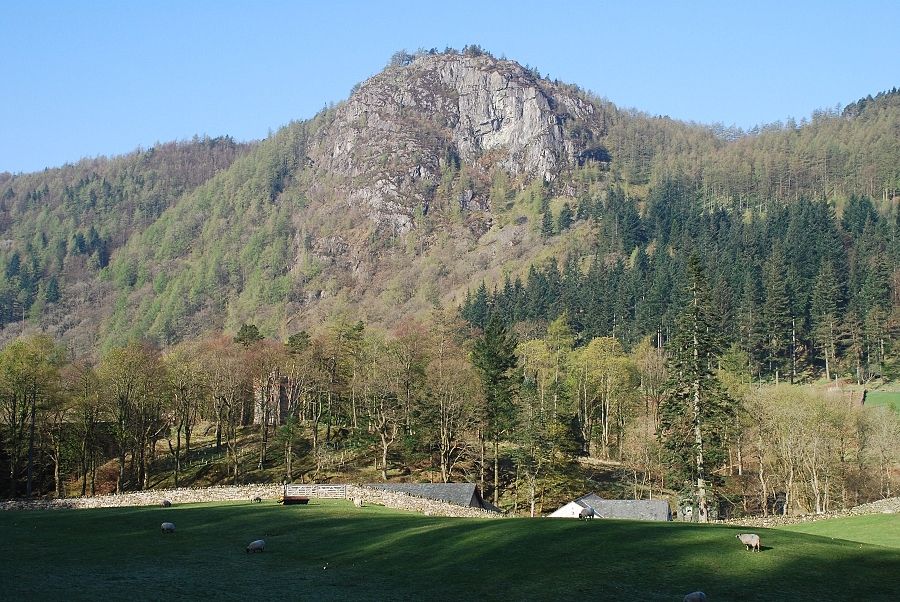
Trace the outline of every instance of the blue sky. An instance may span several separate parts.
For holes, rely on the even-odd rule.
[[[76,2],[31,0],[6,3],[0,13],[0,171],[33,171],[99,155],[116,155],[164,141],[186,139],[196,135],[230,135],[239,140],[256,140],[292,120],[308,118],[328,103],[345,99],[354,84],[380,71],[395,50],[478,44],[492,53],[535,66],[543,73],[594,91],[621,106],[693,121],[748,127],[793,117],[799,120],[819,108],[831,108],[900,84],[900,52],[897,45],[900,1],[818,2],[564,2],[417,1],[373,2],[89,1]]]

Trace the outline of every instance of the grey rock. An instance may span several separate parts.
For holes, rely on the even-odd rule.
[[[500,167],[514,175],[525,174],[551,181],[566,167],[576,164],[592,144],[605,134],[605,125],[592,103],[563,86],[538,78],[515,62],[483,56],[445,55],[421,56],[408,65],[391,67],[361,84],[346,102],[336,108],[334,120],[322,130],[310,146],[308,163],[329,179],[351,207],[358,207],[382,227],[401,234],[413,228],[416,208],[430,208],[442,171],[450,162],[462,163],[474,170]],[[488,211],[488,203],[469,189],[457,199],[463,210]],[[570,134],[577,126],[578,136]]]

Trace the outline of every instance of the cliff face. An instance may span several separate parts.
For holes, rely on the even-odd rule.
[[[463,163],[473,169],[499,166],[514,175],[525,174],[550,180],[595,148],[605,128],[593,105],[560,86],[538,78],[517,63],[485,56],[447,55],[425,55],[404,66],[391,67],[363,83],[337,111],[334,122],[313,143],[309,155],[316,173],[326,175],[345,196],[348,205],[359,207],[380,225],[389,225],[401,233],[411,228],[414,211],[428,212],[432,193],[448,163]],[[469,191],[456,200],[463,209],[486,209],[486,202]]]

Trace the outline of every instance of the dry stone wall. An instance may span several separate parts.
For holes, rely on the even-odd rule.
[[[162,489],[91,497],[29,500],[10,500],[0,501],[0,510],[16,510],[81,509],[160,505],[165,498],[175,504],[229,501],[249,501],[256,497],[268,500],[280,498],[283,492],[282,484],[258,484],[254,485],[199,488]],[[433,516],[483,518],[498,518],[501,514],[421,498],[401,493],[384,491],[347,485],[347,497],[361,499],[364,504],[373,504]]]
[[[361,499],[364,504],[374,504],[401,510],[416,512],[431,516],[481,518],[500,518],[501,514],[476,508],[467,507],[421,498],[398,492],[393,492],[348,485],[347,494],[349,498]]]
[[[759,517],[746,517],[720,521],[721,523],[758,527],[774,527],[837,518],[873,514],[881,514],[900,513],[900,497],[893,497],[880,500],[842,511],[818,514]]]
[[[281,484],[255,484],[253,485],[198,488],[161,489],[91,497],[33,500],[7,500],[0,502],[0,510],[27,509],[79,509],[159,505],[165,498],[175,504],[226,501],[249,501],[255,497],[266,499],[274,499],[281,496],[283,490]]]

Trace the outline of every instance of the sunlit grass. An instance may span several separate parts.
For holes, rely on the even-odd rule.
[[[786,526],[781,528],[785,530],[833,538],[891,547],[900,549],[900,514],[877,514],[871,515],[837,518]]]
[[[5,599],[68,599],[193,600],[201,599],[382,600],[554,600],[573,599],[679,600],[687,592],[702,589],[714,600],[900,600],[900,550],[779,530],[759,530],[764,551],[747,553],[734,536],[745,528],[668,523],[596,520],[589,523],[563,519],[456,519],[429,517],[372,506],[356,509],[349,501],[314,501],[308,506],[281,507],[270,501],[261,504],[235,503],[69,511],[21,511],[0,513],[0,528],[7,553],[0,567],[0,581]],[[265,554],[246,555],[243,547],[258,537],[268,541]],[[162,521],[174,521],[178,531],[171,536],[159,533]]]

